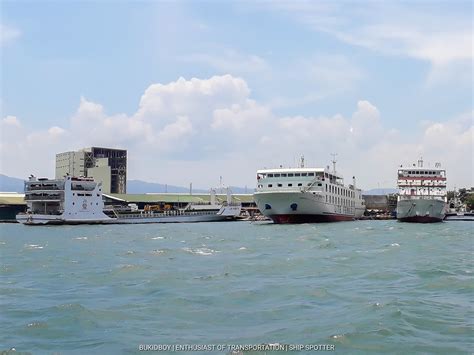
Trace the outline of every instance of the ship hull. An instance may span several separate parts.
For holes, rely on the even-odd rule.
[[[330,204],[325,202],[325,196],[317,193],[295,191],[297,192],[262,192],[254,194],[254,198],[257,205],[262,214],[272,219],[274,223],[280,224],[295,223],[318,223],[344,221],[350,221],[360,218],[363,214],[364,208],[347,207]]]
[[[86,224],[104,224],[109,223],[113,219],[107,217],[99,219],[82,219],[78,218],[74,219],[67,219],[60,215],[54,215],[32,214],[21,213],[16,216],[16,221],[22,224],[29,225],[62,225],[67,224],[71,225]]]
[[[458,213],[450,213],[446,215],[444,220],[447,221],[474,221],[474,213],[468,213],[470,212],[465,213],[462,212]]]
[[[90,224],[138,224],[161,223],[185,223],[229,221],[234,220],[240,215],[241,206],[227,206],[222,208],[214,213],[210,212],[182,212],[176,211],[164,213],[152,213],[118,214],[118,217],[107,217],[92,219],[65,218],[61,215],[24,214],[18,214],[16,218],[18,222],[27,225],[67,225]]]
[[[424,199],[421,198],[417,199],[410,199],[397,201],[397,219],[401,222],[424,223],[431,223],[442,222],[445,217],[446,204],[443,200],[429,199]]]
[[[271,218],[274,223],[279,224],[290,224],[313,223],[338,222],[339,221],[351,221],[356,218],[352,216],[340,215],[333,214],[335,215],[328,214],[324,215],[312,214],[302,214],[298,215],[294,214],[283,214],[279,215],[270,215],[267,217]]]

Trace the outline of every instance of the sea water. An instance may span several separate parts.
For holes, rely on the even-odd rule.
[[[148,345],[213,344],[256,344],[333,345],[336,353],[436,353],[443,354],[470,353],[474,349],[473,312],[474,287],[473,222],[457,222],[432,224],[407,224],[394,221],[359,221],[324,224],[278,225],[267,223],[235,222],[181,224],[71,226],[31,227],[15,224],[0,224],[0,352],[15,348],[17,352],[40,354],[134,354]],[[221,348],[216,353],[230,353],[229,348]],[[299,353],[314,353],[306,348]],[[252,350],[245,353],[264,353]]]

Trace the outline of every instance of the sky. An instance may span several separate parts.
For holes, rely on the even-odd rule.
[[[218,186],[221,177],[225,185],[255,187],[257,169],[295,166],[303,155],[307,166],[323,167],[331,164],[331,153],[337,153],[337,170],[350,182],[355,175],[360,188],[395,188],[397,169],[423,158],[427,167],[439,162],[447,170],[448,188],[474,186],[473,139],[474,135],[473,72],[473,6],[471,1],[227,1],[16,1],[0,0],[0,173],[21,178],[30,175],[54,177],[55,153],[93,146],[128,149],[128,178],[176,185],[206,188]]]

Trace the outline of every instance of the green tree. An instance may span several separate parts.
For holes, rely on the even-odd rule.
[[[474,210],[474,194],[468,194],[466,198],[466,204],[467,210]]]
[[[454,198],[455,194],[455,191],[448,191],[447,193],[447,197],[448,201]]]
[[[467,193],[466,188],[460,188],[458,191],[458,197],[461,202],[464,203],[466,202],[466,198],[468,197]]]

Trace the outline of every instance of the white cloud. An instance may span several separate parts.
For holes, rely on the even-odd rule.
[[[353,114],[347,117],[336,113],[331,117],[278,116],[267,107],[252,99],[246,82],[242,79],[227,75],[203,79],[178,80],[167,84],[154,84],[147,88],[134,115],[108,114],[102,105],[81,97],[77,111],[64,126],[35,131],[24,127],[15,116],[7,116],[1,120],[2,140],[0,147],[2,173],[20,177],[30,174],[53,176],[55,153],[95,145],[101,145],[129,149],[129,177],[171,184],[186,185],[193,181],[195,187],[207,188],[217,183],[219,176],[223,176],[227,184],[254,186],[254,173],[257,168],[295,164],[302,153],[309,165],[326,166],[330,160],[330,153],[338,153],[340,170],[347,178],[356,175],[360,186],[367,188],[381,186],[386,187],[395,186],[395,172],[399,164],[415,161],[422,155],[427,161],[443,163],[448,170],[450,186],[467,186],[473,184],[472,164],[473,128],[473,112],[454,118],[412,126],[416,133],[408,137],[384,125],[382,118],[383,114],[374,104],[366,100],[357,101]]]
[[[14,116],[6,116],[6,117],[2,119],[2,124],[6,126],[12,126],[21,127],[19,120]]]
[[[472,9],[466,2],[467,10],[464,14],[459,11],[455,12],[456,6],[444,6],[448,3],[421,3],[415,4],[366,2],[362,5],[355,3],[333,3],[322,6],[318,3],[306,2],[283,2],[271,7],[292,17],[316,31],[328,34],[348,44],[365,48],[382,54],[408,57],[429,62],[431,66],[428,83],[434,83],[439,81],[459,77],[457,69],[460,63],[464,66],[468,65],[472,74],[473,46],[472,17]]]
[[[213,54],[195,53],[181,57],[180,60],[184,62],[203,64],[207,65],[217,71],[224,74],[228,73],[234,75],[242,75],[259,73],[259,75],[270,70],[269,66],[263,58],[259,56],[251,54],[243,54],[233,49],[227,49],[225,50],[221,50]]]
[[[0,23],[0,46],[6,45],[6,44],[14,41],[15,40],[20,37],[21,33],[17,28],[5,25],[5,24]]]
[[[156,143],[167,150],[176,150],[177,147],[182,149],[186,144],[187,139],[193,132],[193,128],[191,122],[187,116],[179,116],[175,122],[166,125],[158,134]]]
[[[234,104],[227,108],[222,108],[214,110],[212,124],[211,122],[211,127],[216,130],[223,129],[227,129],[229,134],[233,132],[242,133],[250,128],[253,130],[258,129],[262,129],[262,125],[269,121],[272,115],[269,109],[256,103],[255,101],[246,99],[243,104]]]

